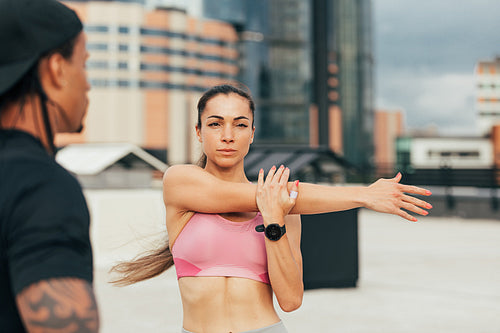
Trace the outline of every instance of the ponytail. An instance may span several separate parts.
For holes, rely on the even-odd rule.
[[[202,168],[205,168],[207,161],[207,155],[206,157],[205,153],[202,153],[201,157],[199,159],[196,164],[198,166]]]
[[[116,286],[126,286],[158,276],[174,265],[173,257],[169,245],[168,239],[165,239],[162,246],[147,252],[129,261],[120,262],[111,268],[109,272],[114,272],[119,274],[119,277],[110,282]],[[203,168],[206,166],[207,156],[203,153],[197,163],[199,167]]]
[[[117,286],[126,286],[158,276],[169,268],[174,264],[168,241],[167,239],[162,247],[150,251],[129,261],[119,263],[111,268],[110,272],[115,272],[121,275],[121,276],[111,281],[111,283]]]

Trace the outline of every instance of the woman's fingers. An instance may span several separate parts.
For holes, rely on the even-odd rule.
[[[281,165],[277,170],[275,174],[274,173],[273,182],[276,184],[280,183],[280,180],[282,176],[285,169],[283,165]]]
[[[401,187],[401,191],[406,193],[415,194],[426,196],[430,196],[432,194],[429,190],[415,186],[411,185],[400,185]]]
[[[290,194],[289,195],[293,202],[295,203],[296,199],[298,196],[298,188],[299,180],[296,180],[292,185],[290,190]]]
[[[428,196],[432,195],[431,191],[428,190],[423,188],[411,185],[409,185],[399,184],[400,188],[402,192],[421,195]],[[396,176],[388,180],[390,181],[398,183],[402,180],[402,175],[399,171]]]
[[[403,195],[402,200],[409,203],[422,208],[431,209],[433,208],[431,204],[427,202],[411,196],[407,195]]]
[[[432,205],[422,200],[412,197],[413,196],[404,195],[398,209],[398,215],[415,223],[418,220],[414,216],[410,215],[407,211],[415,213],[420,215],[427,216],[429,212],[421,208],[431,209]]]
[[[290,173],[290,169],[281,165],[277,170],[274,165],[268,173],[268,174],[264,181],[264,171],[261,169],[259,173],[258,184],[261,188],[265,186],[268,187],[272,185],[272,184],[277,185],[276,189],[280,191],[286,190],[288,196],[288,184]],[[296,182],[295,185],[292,185],[291,191],[298,192],[297,187],[298,189],[298,182]]]
[[[392,181],[399,183],[402,177],[402,175],[399,171],[396,176],[392,178]]]
[[[289,175],[289,169],[284,167],[282,164],[277,170],[275,166],[271,168],[265,180],[265,185],[272,183],[282,185],[287,183]]]
[[[369,186],[371,190],[369,194],[366,207],[380,212],[398,215],[410,221],[417,222],[416,218],[408,213],[414,213],[422,215],[428,215],[427,209],[431,209],[432,205],[423,200],[413,197],[413,195],[417,195],[428,196],[432,194],[429,190],[415,186],[402,184],[399,183],[402,177],[401,173],[398,173],[394,178],[388,179],[380,179]]]
[[[426,201],[413,197],[414,196],[404,194],[402,197],[402,203],[400,207],[406,210],[420,215],[426,216],[430,213],[424,209],[432,209],[432,205]],[[428,190],[416,186],[408,185],[401,185],[401,189],[403,193],[418,194],[416,195],[430,196],[432,193]],[[417,220],[416,218],[405,212],[404,217],[410,220],[416,222]],[[412,218],[408,218],[409,215]]]
[[[267,185],[272,182],[273,178],[275,174],[276,168],[274,165],[269,171],[266,178],[264,183]]]
[[[282,165],[277,170],[274,165],[269,171],[264,180],[264,172],[262,169],[259,171],[257,192],[257,206],[263,215],[278,217],[282,217],[288,214],[290,210],[295,204],[296,195],[292,198],[288,192],[288,181],[290,174],[290,170]],[[297,190],[297,185],[294,189]]]
[[[280,178],[279,183],[281,187],[286,187],[289,178],[290,172],[289,168],[284,168],[283,172]]]
[[[397,215],[398,215],[412,222],[417,222],[418,220],[418,219],[408,213],[407,212],[400,209],[399,208]]]
[[[428,213],[427,211],[416,206],[407,202],[402,202],[400,206],[400,208],[402,208],[408,211],[410,211],[417,214],[426,216]]]
[[[261,168],[259,172],[258,179],[258,187],[261,188],[264,184],[264,170]]]

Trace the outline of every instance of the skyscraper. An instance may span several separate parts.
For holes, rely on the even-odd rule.
[[[491,134],[493,126],[500,124],[500,57],[496,57],[494,60],[486,61],[481,61],[476,64],[475,74],[476,82],[476,103],[477,121],[479,129],[481,135],[487,135]]]
[[[256,141],[262,143],[282,143],[307,145],[309,141],[309,128],[308,113],[311,76],[310,43],[310,2],[301,0],[256,0],[250,1],[244,0],[232,1],[204,0],[204,13],[206,17],[231,22],[239,33],[239,48],[240,54],[238,79],[250,88],[257,103],[256,122]]]
[[[323,145],[328,144],[331,149],[342,154],[347,161],[361,169],[366,169],[372,165],[373,147],[373,82],[372,73],[373,61],[371,31],[371,0],[337,0],[333,1],[323,0],[313,0],[314,52],[314,65],[313,102],[318,105],[319,121],[319,142]],[[340,152],[337,147],[342,147]]]
[[[201,19],[188,15],[185,8],[179,5],[179,1],[162,1],[160,9],[148,7],[145,0],[98,1],[93,0],[65,2],[76,10],[83,20],[87,37],[87,48],[90,54],[87,64],[88,79],[93,87],[89,93],[90,103],[84,133],[60,135],[56,138],[59,146],[75,142],[130,142],[154,152],[162,158],[168,150],[168,162],[172,164],[197,161],[200,153],[194,130],[197,116],[196,104],[203,91],[214,85],[223,82],[233,82],[238,72],[236,41],[238,37],[232,25],[225,22]]]
[[[373,154],[373,84],[372,74],[373,60],[371,33],[371,0],[245,0],[229,1],[232,6],[225,6],[228,1],[212,0],[204,0],[204,16],[229,22],[235,26],[239,36],[238,47],[240,54],[238,79],[250,88],[257,102],[256,123],[256,143],[294,144],[327,147],[343,156],[350,163],[361,169],[371,166]]]

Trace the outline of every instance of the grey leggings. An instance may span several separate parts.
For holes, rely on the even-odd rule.
[[[242,332],[240,333],[286,333],[288,332],[284,325],[282,321],[278,322],[278,323],[265,327],[259,329]],[[188,331],[183,328],[181,332],[182,333],[194,333],[192,332]]]

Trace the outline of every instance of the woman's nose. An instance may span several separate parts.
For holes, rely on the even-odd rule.
[[[227,126],[225,127],[224,127],[222,135],[222,140],[226,142],[230,142],[234,140],[233,132],[231,127]]]

